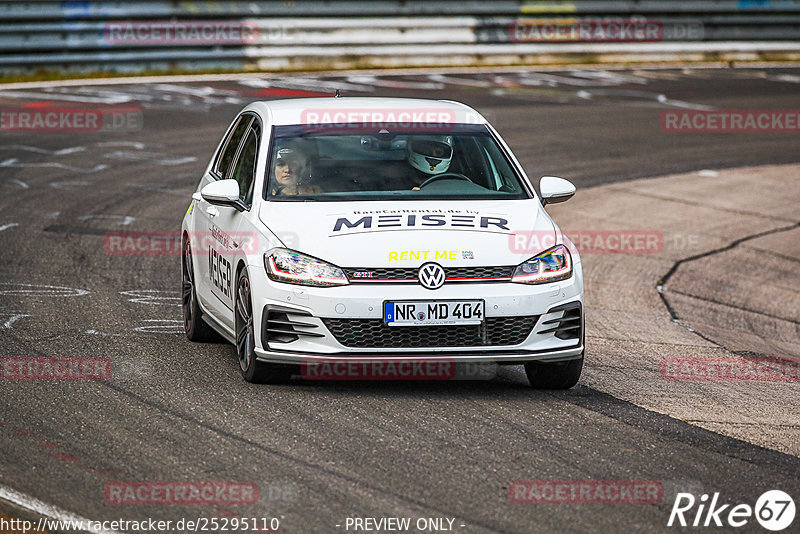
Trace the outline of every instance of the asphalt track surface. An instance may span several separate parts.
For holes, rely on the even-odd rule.
[[[503,368],[494,381],[422,382],[306,382],[296,379],[286,386],[258,386],[243,382],[231,344],[192,344],[181,334],[178,255],[111,255],[103,248],[103,235],[110,231],[176,231],[213,148],[237,111],[249,101],[342,88],[345,94],[444,98],[462,101],[485,113],[512,147],[531,177],[550,174],[568,177],[580,187],[693,170],[800,161],[800,138],[795,134],[681,135],[661,131],[661,111],[707,105],[719,109],[800,108],[800,68],[625,71],[466,74],[382,76],[375,78],[265,76],[260,80],[0,90],[0,106],[46,102],[90,107],[105,104],[141,107],[142,129],[126,132],[94,133],[64,132],[2,134],[0,141],[0,355],[5,356],[81,356],[110,358],[116,372],[106,381],[0,381],[0,485],[88,519],[172,519],[206,517],[279,517],[281,532],[344,532],[347,517],[453,518],[455,532],[664,532],[676,492],[720,492],[727,502],[753,503],[762,492],[776,487],[800,496],[800,459],[712,433],[579,385],[567,392],[538,392],[529,388],[520,367]],[[105,502],[104,487],[112,481],[249,481],[259,486],[259,501],[245,506],[119,506]],[[507,489],[515,480],[656,480],[664,486],[664,500],[654,504],[512,504]],[[741,532],[764,532],[753,520]],[[6,505],[0,509],[11,516],[19,511]]]

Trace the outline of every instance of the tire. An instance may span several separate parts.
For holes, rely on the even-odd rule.
[[[293,368],[288,365],[258,362],[255,353],[255,332],[250,282],[246,269],[243,269],[237,277],[235,311],[235,321],[236,347],[240,370],[244,379],[248,382],[255,383],[268,383],[273,384],[286,382],[290,379]]]
[[[582,353],[579,359],[571,360],[563,362],[543,363],[539,362],[529,362],[524,365],[526,374],[532,387],[536,389],[543,389],[560,390],[569,389],[576,385],[581,375],[584,359],[584,354]]]
[[[202,318],[202,312],[198,303],[195,287],[195,274],[193,268],[193,257],[190,242],[184,237],[182,251],[182,306],[185,334],[190,341],[197,342],[219,342],[222,338]]]

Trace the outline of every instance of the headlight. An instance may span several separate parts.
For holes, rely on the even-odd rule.
[[[265,266],[268,277],[272,280],[286,283],[324,287],[344,285],[349,285],[348,280],[342,269],[326,262],[288,249],[276,248],[265,253],[264,258]]]
[[[540,254],[517,266],[512,276],[511,282],[533,284],[539,284],[552,282],[570,278],[572,274],[572,258],[567,248],[563,245],[558,245]]]

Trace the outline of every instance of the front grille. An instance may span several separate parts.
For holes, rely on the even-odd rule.
[[[352,283],[379,281],[417,281],[418,268],[343,268],[345,274]],[[446,281],[457,281],[461,279],[501,279],[506,280],[510,279],[515,267],[511,266],[491,266],[487,267],[445,267]],[[356,276],[356,273],[371,273],[370,276]]]
[[[345,274],[351,282],[355,282],[370,281],[370,279],[390,280],[417,280],[417,268],[343,268]],[[364,273],[371,273],[371,276],[364,278],[355,276],[355,272]]]
[[[422,326],[418,327],[404,326],[389,327],[380,319],[340,319],[330,318],[321,320],[341,345],[354,348],[404,348],[502,346],[522,344],[528,336],[538,320],[538,316],[521,316],[519,317],[501,317],[487,318],[484,325]]]

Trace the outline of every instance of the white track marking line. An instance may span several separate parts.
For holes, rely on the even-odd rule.
[[[65,94],[57,92],[49,92],[45,91],[41,92],[19,91],[3,91],[3,96],[26,99],[41,100],[47,101],[52,100],[98,104],[106,104],[110,105],[127,103],[134,99],[127,96],[121,96],[114,98],[85,96],[77,94]]]
[[[257,79],[244,79],[238,80],[239,85],[254,88],[279,88],[305,90],[319,92],[332,91],[337,89],[344,91],[371,92],[374,91],[374,87],[370,86],[353,84],[342,81],[317,79],[312,77],[300,77],[294,78],[288,77],[268,80],[259,78]]]
[[[23,189],[29,189],[30,187],[28,184],[20,180],[16,179],[11,179],[13,180],[9,180],[9,182],[18,185]]]
[[[122,335],[120,334],[107,333],[93,329],[90,329],[85,331],[86,334],[95,335],[105,336],[118,337],[122,337]]]
[[[135,217],[131,216],[127,216],[106,214],[97,214],[95,215],[87,215],[79,217],[79,221],[86,222],[96,220],[122,220],[118,224],[118,226],[128,226],[135,221]]]
[[[633,70],[631,74],[651,80],[672,80],[670,81],[681,80],[685,77],[683,74],[676,72],[670,72],[658,70],[641,69],[639,70]]]
[[[292,88],[297,88],[297,87],[319,92],[335,91],[337,89],[344,91],[369,92],[374,92],[374,87],[367,85],[352,84],[341,80],[320,79],[313,77],[284,77],[273,82],[275,87]]]
[[[649,82],[645,78],[631,74],[616,73],[603,70],[592,71],[574,70],[569,70],[569,75],[576,78],[581,78],[597,80],[604,84],[609,83],[615,85],[632,84],[645,85]]]
[[[64,297],[83,296],[91,293],[87,290],[70,288],[61,286],[39,285],[23,283],[0,283],[0,295],[44,296],[49,297]],[[10,286],[9,290],[1,288]]]
[[[110,141],[108,142],[104,142],[96,143],[96,146],[101,147],[131,147],[137,150],[143,150],[146,146],[144,143],[132,141]]]
[[[592,87],[618,85],[609,81],[577,78],[569,76],[538,73],[525,71],[519,74],[515,81],[520,84],[525,85],[540,86],[545,85],[559,86]]]
[[[83,181],[59,181],[57,182],[53,182],[49,184],[51,187],[62,190],[69,189],[73,187],[81,187],[90,185],[89,182]]]
[[[394,79],[390,80],[386,79],[379,79],[375,76],[365,75],[359,75],[355,76],[348,76],[347,80],[355,83],[380,87],[400,89],[440,90],[445,88],[444,84],[437,82],[426,82],[406,81]]]
[[[20,319],[31,316],[28,314],[14,314],[6,321],[0,326],[0,330],[7,330],[11,329],[12,325]]]
[[[0,232],[4,231],[11,228],[19,226],[19,223],[10,223],[0,226]]]
[[[776,81],[792,83],[800,83],[800,76],[788,74],[781,74],[779,75],[767,75],[767,79],[771,81]]]
[[[428,78],[433,81],[446,84],[472,87],[487,88],[492,86],[491,82],[486,80],[482,80],[449,76],[438,74],[429,74]]]
[[[164,83],[159,83],[152,86],[155,90],[166,92],[171,92],[184,95],[199,97],[217,96],[221,97],[232,96],[234,97],[239,96],[235,91],[216,89],[209,86],[205,86],[198,88],[189,86]]]
[[[58,156],[63,155],[72,154],[72,153],[85,151],[87,147],[81,146],[70,147],[57,150],[53,150],[27,145],[8,145],[6,146],[0,146],[0,149],[7,150],[19,150],[43,154],[54,155]]]
[[[0,499],[10,502],[22,508],[58,521],[81,523],[87,527],[89,527],[90,520],[48,504],[30,496],[26,495],[4,486],[0,486]],[[88,528],[84,531],[93,534],[120,534],[116,531]]]
[[[92,173],[107,169],[107,165],[100,164],[90,168],[81,168],[54,162],[19,163],[18,158],[11,158],[0,162],[0,167],[28,168],[37,167],[43,167],[58,168],[75,172]]]
[[[709,177],[717,177],[719,176],[719,172],[715,170],[704,169],[704,170],[697,171],[698,176]]]
[[[18,89],[39,89],[53,87],[83,87],[87,86],[138,85],[157,83],[185,83],[263,80],[266,74],[262,73],[228,73],[224,74],[193,74],[119,77],[113,78],[91,78],[49,81],[19,82],[0,84],[0,92]],[[526,70],[541,72],[564,72],[565,65],[536,65],[525,68],[502,66],[414,68],[382,69],[378,68],[359,70],[354,69],[317,71],[314,75],[320,77],[340,77],[350,75],[420,75],[441,73],[458,74],[515,72]],[[713,70],[730,70],[729,64],[716,62],[701,62],[682,68],[686,70],[700,69]],[[632,67],[618,64],[581,66],[583,70],[629,71]],[[748,66],[769,69],[796,67],[793,63],[776,63],[754,62]],[[639,68],[644,71],[676,70],[681,68],[674,65],[651,64]],[[307,77],[310,73],[298,73]]]
[[[144,333],[162,333],[169,334],[184,333],[183,320],[159,319],[146,319],[142,322],[151,323],[162,323],[160,324],[155,324],[137,327],[133,328],[133,331]]]
[[[697,104],[678,100],[671,99],[660,93],[657,97],[657,101],[662,104],[673,107],[683,109],[689,109],[703,111],[712,111],[716,109],[715,107],[701,104]]]
[[[131,297],[127,301],[136,303],[162,305],[171,305],[180,306],[182,301],[179,292],[170,290],[146,289],[140,290],[131,290],[120,292],[122,296]]]
[[[104,154],[103,157],[110,159],[133,161],[150,161],[163,166],[169,166],[180,165],[193,162],[198,159],[193,156],[169,156],[168,154],[153,152],[147,152],[139,151],[135,152],[119,150]]]

